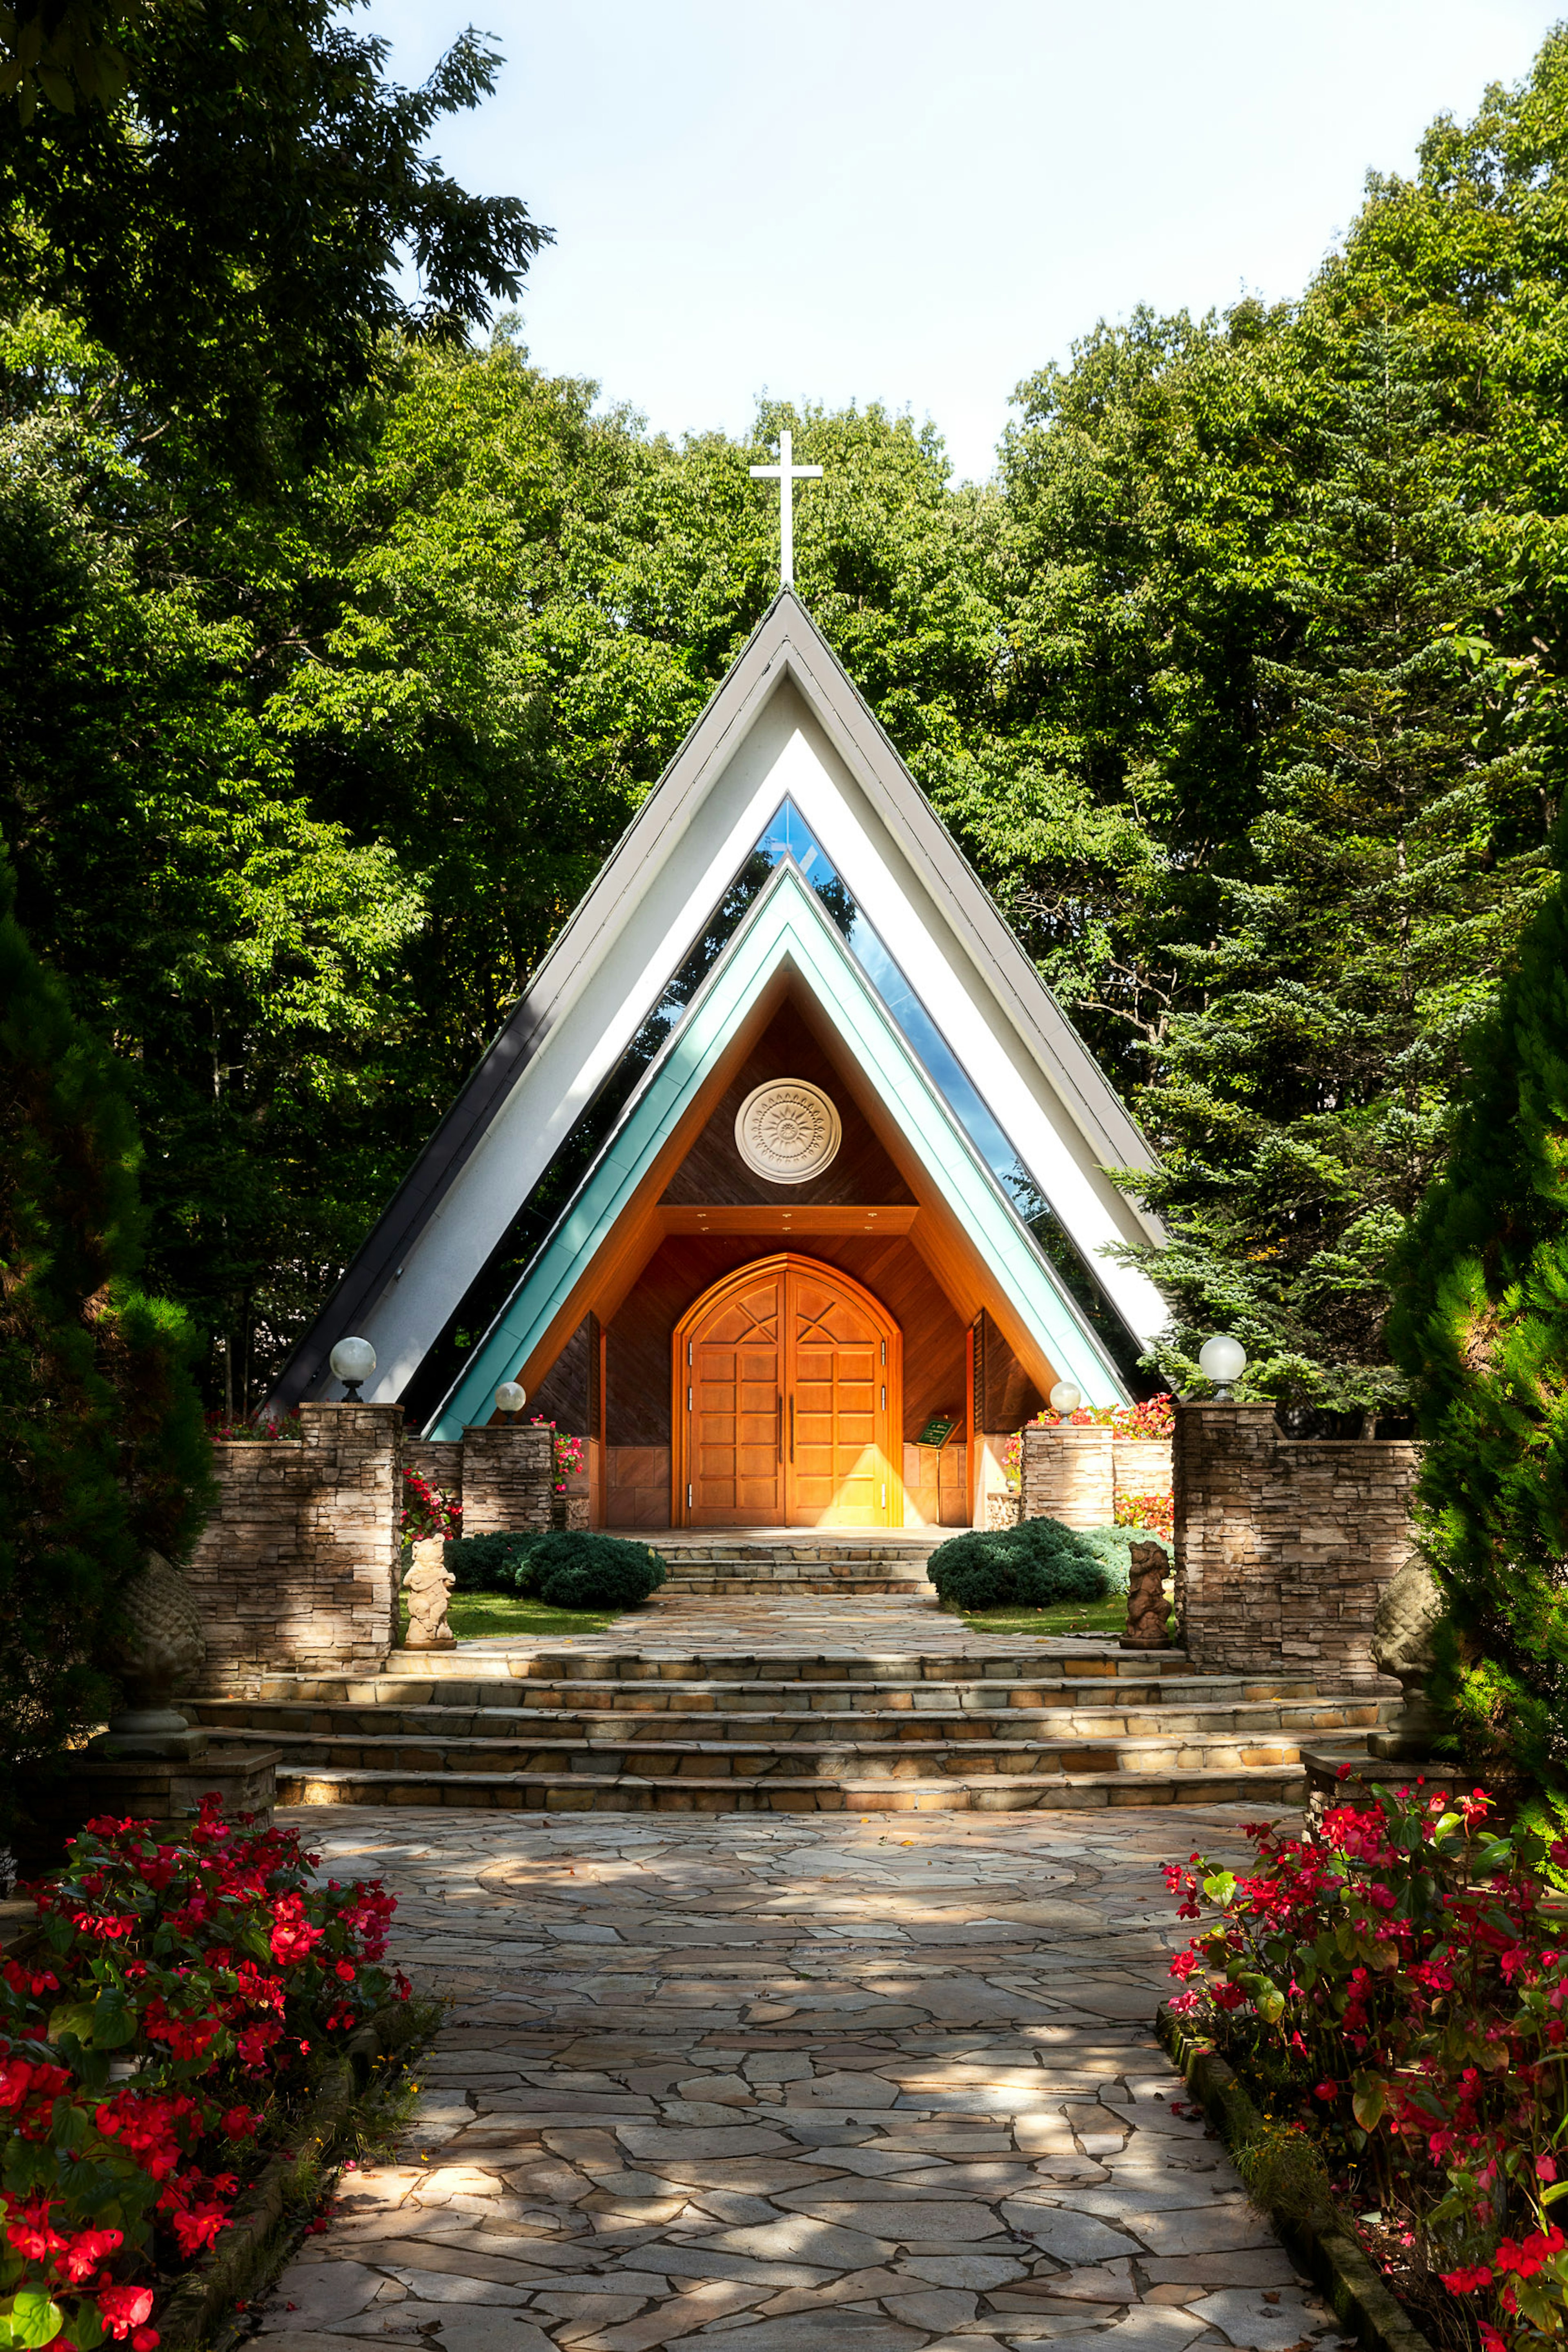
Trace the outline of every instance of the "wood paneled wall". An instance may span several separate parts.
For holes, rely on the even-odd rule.
[[[841,1073],[794,1003],[783,1004],[734,1077],[662,1198],[670,1204],[908,1204],[915,1198],[849,1093]],[[842,1125],[841,1145],[831,1166],[802,1183],[774,1183],[758,1175],[741,1159],[734,1139],[735,1120],[742,1101],[757,1086],[789,1076],[821,1086],[833,1100]]]

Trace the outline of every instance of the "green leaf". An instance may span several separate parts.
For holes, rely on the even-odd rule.
[[[35,2348],[48,2344],[61,2332],[65,2315],[45,2289],[30,2286],[20,2291],[8,2304],[0,2305],[0,2346]]]
[[[1374,2129],[1385,2113],[1387,2105],[1387,2085],[1378,2077],[1358,2074],[1354,2079],[1352,2106],[1357,2123],[1369,2133]]]

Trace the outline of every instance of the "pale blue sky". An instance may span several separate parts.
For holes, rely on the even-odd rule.
[[[1421,130],[1437,112],[1472,113],[1488,80],[1516,81],[1568,0],[1115,0],[803,1],[776,13],[705,0],[614,0],[545,7],[528,0],[374,0],[357,18],[390,37],[397,78],[421,80],[444,41],[470,19],[495,35],[508,61],[496,100],[441,139],[446,166],[476,191],[520,194],[559,241],[535,266],[524,308],[527,341],[541,366],[599,379],[606,401],[628,401],[669,432],[748,425],[758,393],[837,404],[875,399],[936,422],[961,477],[986,476],[1016,381],[1068,348],[1099,316],[1124,317],[1136,301],[1203,310],[1250,289],[1271,299],[1294,295],[1355,210],[1366,169],[1409,171]]]

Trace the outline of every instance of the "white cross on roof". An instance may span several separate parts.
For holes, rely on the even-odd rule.
[[[792,461],[792,434],[787,428],[780,433],[780,462],[774,466],[752,466],[748,470],[753,478],[779,479],[780,486],[780,585],[792,586],[794,580],[792,506],[792,486],[795,480],[821,477],[824,469],[819,465],[795,466]]]

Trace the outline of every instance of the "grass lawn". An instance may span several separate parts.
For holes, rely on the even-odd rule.
[[[604,1631],[623,1612],[574,1612],[551,1609],[538,1601],[494,1592],[454,1593],[448,1610],[448,1622],[457,1641],[485,1637],[592,1634]],[[401,1630],[406,1630],[407,1617],[406,1602],[400,1605]]]
[[[969,1627],[982,1633],[1002,1634],[1091,1634],[1098,1637],[1117,1636],[1126,1628],[1126,1596],[1116,1594],[1094,1602],[1060,1602],[1039,1609],[1003,1609],[983,1612],[953,1612]]]

